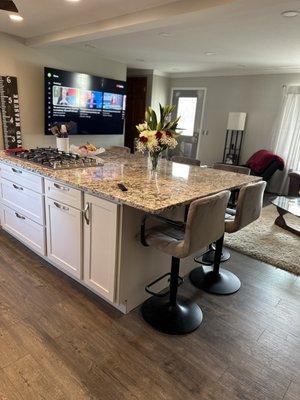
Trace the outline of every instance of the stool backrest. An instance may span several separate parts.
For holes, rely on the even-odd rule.
[[[266,181],[260,181],[260,182],[249,184],[241,188],[239,194],[235,217],[233,221],[226,221],[226,232],[231,233],[235,232],[243,228],[253,222],[259,218],[261,213],[263,201],[263,196],[266,185]]]
[[[197,159],[184,156],[173,156],[171,159],[172,162],[180,163],[181,164],[186,164],[191,165],[200,166],[201,163],[199,159],[198,161]]]
[[[225,212],[230,195],[230,191],[224,191],[217,194],[193,201],[190,206],[187,218],[186,227],[183,245],[185,248],[186,253],[185,257],[207,246],[222,237],[225,228],[224,224]]]
[[[129,154],[130,152],[130,148],[125,146],[112,146],[108,149],[111,151],[122,154]]]
[[[247,175],[251,175],[250,174],[251,171],[250,168],[241,166],[226,164],[219,163],[215,163],[213,166],[213,169],[217,169],[226,171],[231,172],[239,173]]]

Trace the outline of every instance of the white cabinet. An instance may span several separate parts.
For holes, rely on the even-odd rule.
[[[45,248],[46,250],[45,241],[45,228],[28,218],[16,211],[8,207],[3,204],[0,205],[1,213],[1,220],[2,228],[14,236],[26,245],[41,255],[45,256]]]
[[[118,212],[119,206],[115,204],[90,195],[85,195],[85,205],[88,209],[85,214],[84,231],[84,280],[85,284],[105,298],[112,302],[115,300],[115,293],[117,266],[117,260],[118,236],[117,232],[118,222]]]
[[[79,279],[82,279],[82,246],[83,242],[82,231],[82,212],[72,207],[51,199],[47,198],[46,201],[47,237],[47,253],[48,259],[54,263],[59,268],[71,275]]]
[[[1,167],[0,174],[1,178],[3,178],[13,182],[17,184],[39,193],[43,193],[43,178],[40,176],[27,171],[15,166],[8,165],[4,163],[1,163]]]
[[[68,205],[75,208],[82,209],[82,192],[79,190],[73,188],[64,184],[46,179],[45,180],[45,195],[48,197]]]
[[[34,221],[40,224],[40,225],[44,225],[44,202],[43,195],[33,191],[25,187],[10,181],[2,178],[0,183],[1,189],[1,197],[2,203]]]

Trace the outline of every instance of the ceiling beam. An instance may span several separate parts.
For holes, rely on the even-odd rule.
[[[187,16],[213,7],[220,6],[235,2],[236,0],[180,0],[164,5],[137,12],[76,27],[56,32],[30,38],[26,40],[26,45],[34,47],[53,45],[57,44],[62,45],[81,42],[140,31],[155,28],[162,26],[166,27],[177,23],[184,22],[183,19]]]

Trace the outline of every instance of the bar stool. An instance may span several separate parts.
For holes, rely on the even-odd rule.
[[[238,277],[229,271],[220,267],[220,262],[222,251],[224,236],[216,242],[215,261],[213,267],[198,267],[191,271],[190,278],[192,284],[198,288],[210,293],[219,294],[232,294],[239,290],[241,283]],[[235,216],[226,215],[225,226],[225,233],[233,233],[239,231],[259,218],[261,213],[264,191],[266,186],[266,182],[262,181],[257,183],[249,184],[241,188],[238,200]]]
[[[123,146],[112,146],[108,149],[111,151],[116,153],[125,154],[123,155],[128,154],[129,154],[131,150],[130,149],[129,147]]]
[[[228,164],[220,163],[216,163],[213,165],[213,169],[216,169],[230,172],[239,173],[247,175],[250,175],[251,170],[247,167]],[[211,244],[208,251],[203,255],[194,259],[197,262],[202,263],[205,265],[211,265],[214,263],[215,249],[215,244]],[[221,258],[221,262],[224,262],[230,259],[230,252],[226,249],[223,248]],[[238,192],[238,190],[232,192],[231,197],[233,203],[235,203]],[[226,209],[226,213],[235,216],[235,210],[231,208]]]
[[[148,285],[145,290],[154,296],[143,302],[141,310],[144,320],[157,330],[170,334],[186,334],[196,329],[200,324],[202,320],[202,312],[200,308],[196,303],[177,295],[178,286],[183,280],[179,276],[180,259],[185,258],[223,236],[224,234],[224,216],[230,193],[228,190],[215,195],[209,196],[192,202],[188,214],[186,223],[171,221],[161,217],[155,217],[164,223],[147,231],[145,227],[146,221],[142,224],[141,235],[141,241],[143,245],[153,247],[172,257],[171,272],[164,275]],[[170,276],[169,292],[165,294],[155,294],[150,288],[166,276]]]
[[[220,163],[216,163],[213,165],[213,169],[216,169],[231,172],[239,173],[243,174],[250,175],[251,170],[247,167],[235,165]]]
[[[184,156],[173,156],[171,159],[171,161],[176,163],[185,164],[191,165],[200,166],[201,163],[199,159],[198,161],[197,159]]]

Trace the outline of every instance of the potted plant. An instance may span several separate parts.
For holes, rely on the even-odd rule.
[[[136,147],[137,151],[144,153],[144,152],[148,152],[151,162],[152,171],[157,171],[158,161],[162,152],[167,149],[174,149],[178,143],[176,139],[177,137],[177,128],[180,117],[176,118],[175,120],[171,120],[171,114],[174,110],[176,106],[170,105],[163,106],[159,103],[160,115],[158,119],[156,112],[150,107],[148,107],[145,113],[145,122],[136,126],[139,133],[138,139]]]

